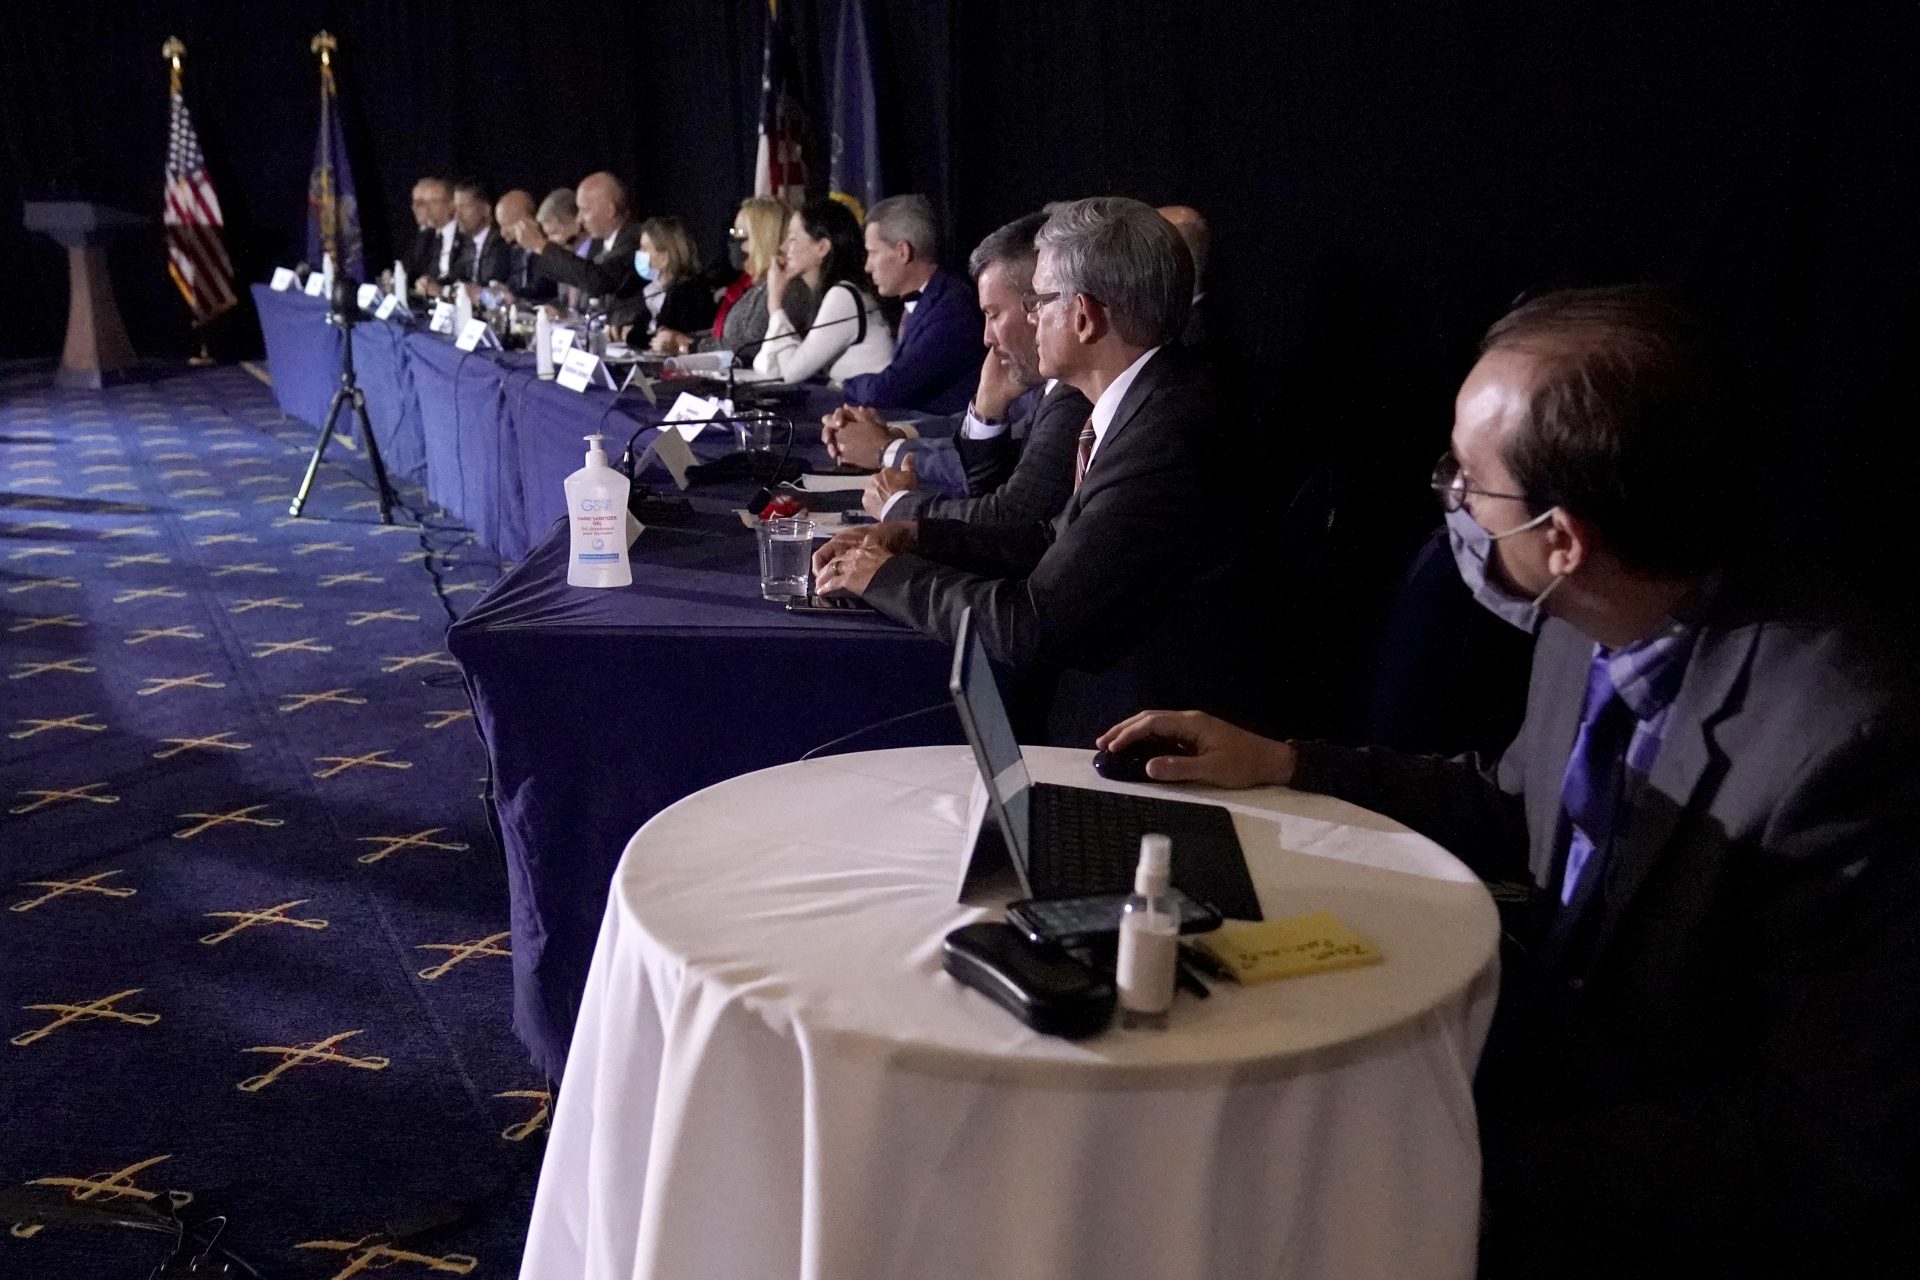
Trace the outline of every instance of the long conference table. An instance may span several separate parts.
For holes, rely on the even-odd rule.
[[[673,802],[729,777],[788,762],[848,734],[847,750],[958,741],[957,722],[942,705],[949,656],[941,646],[871,615],[797,616],[760,597],[754,536],[735,514],[747,486],[695,486],[688,514],[651,521],[632,549],[634,585],[621,590],[569,587],[563,478],[581,465],[583,436],[605,422],[611,448],[636,429],[650,443],[662,411],[601,389],[579,394],[538,378],[528,355],[458,351],[447,338],[404,323],[364,321],[352,327],[356,375],[382,457],[397,480],[422,485],[431,502],[455,515],[511,567],[448,631],[448,650],[461,665],[489,761],[493,810],[507,865],[516,1029],[540,1070],[560,1080],[615,867],[632,833]],[[254,286],[275,394],[284,413],[318,427],[338,386],[342,339],[316,298]],[[839,397],[821,387],[804,411],[817,414]],[[727,448],[701,438],[696,454]]]

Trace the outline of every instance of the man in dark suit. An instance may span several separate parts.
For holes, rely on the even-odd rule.
[[[505,279],[509,268],[509,245],[494,224],[491,194],[478,179],[466,178],[455,183],[453,198],[453,208],[458,231],[456,246],[448,271],[441,281],[442,285],[467,284],[482,286]]]
[[[1036,335],[1020,301],[1031,287],[1036,261],[1035,239],[1047,216],[1034,213],[996,230],[977,246],[968,263],[976,282],[988,350],[969,409],[943,433],[893,440],[879,423],[879,440],[852,438],[869,429],[865,419],[827,419],[829,447],[874,445],[881,470],[868,480],[862,507],[877,519],[943,518],[983,523],[1026,524],[1051,521],[1071,498],[1078,433],[1092,411],[1086,397],[1066,383],[1041,377]],[[944,476],[957,471],[958,485]]]
[[[452,185],[442,178],[427,175],[416,182],[411,193],[411,208],[418,232],[402,260],[415,292],[437,297],[439,289],[438,282],[451,262],[459,227],[454,215]],[[396,282],[396,288],[406,288],[407,281]]]
[[[524,304],[552,301],[557,296],[558,284],[537,269],[533,254],[507,241],[508,255],[505,275],[498,280],[517,302]],[[521,189],[513,189],[502,195],[494,206],[494,225],[502,229],[536,216],[536,207],[531,193]]]
[[[1540,630],[1523,728],[1495,763],[1270,741],[1198,713],[1143,712],[1101,737],[1108,748],[1161,737],[1194,753],[1151,760],[1150,777],[1238,786],[1273,783],[1336,795],[1397,818],[1452,849],[1488,878],[1522,885],[1529,901],[1508,922],[1500,1005],[1478,1079],[1487,1207],[1485,1276],[1880,1275],[1889,1258],[1910,1269],[1920,1141],[1920,716],[1896,651],[1805,593],[1787,564],[1745,565],[1730,542],[1753,534],[1716,502],[1734,472],[1727,419],[1683,315],[1651,290],[1573,290],[1527,302],[1495,326],[1456,401],[1452,449],[1435,476],[1463,579],[1498,616]]]
[[[575,194],[581,225],[594,244],[584,258],[562,244],[551,243],[537,219],[522,219],[513,230],[513,241],[536,256],[538,267],[548,278],[577,290],[581,299],[598,298],[611,323],[630,323],[644,307],[643,284],[633,262],[639,246],[639,226],[630,220],[628,196],[622,183],[611,173],[597,172],[582,180]]]
[[[1190,258],[1173,229],[1149,207],[1130,199],[1100,198],[1075,202],[1054,213],[1040,233],[1033,287],[1021,301],[1036,325],[1041,372],[1076,388],[1093,406],[1077,435],[1073,495],[1055,520],[1012,525],[941,520],[891,521],[836,536],[815,557],[819,591],[852,591],[889,616],[950,643],[967,609],[991,659],[1018,676],[1027,739],[1086,746],[1114,708],[1177,688],[1215,708],[1250,703],[1256,694],[1239,659],[1246,642],[1235,634],[1235,567],[1244,545],[1233,450],[1220,447],[1213,389],[1203,370],[1174,348],[1192,292]]]
[[[864,227],[867,271],[881,297],[903,299],[904,307],[890,364],[878,372],[850,377],[842,385],[849,403],[881,409],[905,409],[945,415],[963,410],[977,378],[980,317],[969,282],[938,266],[938,237],[930,202],[922,195],[903,195],[881,200],[868,212]]]

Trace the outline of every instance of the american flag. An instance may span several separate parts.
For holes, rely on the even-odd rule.
[[[792,50],[779,14],[778,0],[769,0],[763,52],[762,103],[756,154],[754,194],[771,196],[796,209],[806,202],[808,175],[804,152],[805,118],[795,91],[796,78]]]
[[[171,131],[165,178],[165,224],[168,248],[169,272],[195,316],[195,323],[203,325],[236,304],[232,266],[221,237],[223,221],[219,203],[206,170],[204,159],[181,94],[179,74],[176,69],[171,86]]]

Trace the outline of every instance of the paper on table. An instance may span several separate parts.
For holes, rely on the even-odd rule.
[[[1253,984],[1289,977],[1378,963],[1384,958],[1372,945],[1328,913],[1322,913],[1258,923],[1231,924],[1195,939],[1194,944],[1222,963],[1239,983]]]
[[[853,490],[863,488],[869,476],[863,475],[812,474],[800,476],[797,482],[798,487],[810,492],[828,492]]]

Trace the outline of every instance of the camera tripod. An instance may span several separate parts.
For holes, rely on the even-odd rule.
[[[302,480],[289,508],[289,515],[299,517],[307,501],[327,446],[343,410],[350,405],[358,422],[360,438],[364,444],[375,481],[381,524],[392,525],[391,509],[398,503],[367,416],[364,394],[357,384],[353,361],[352,328],[356,320],[357,305],[352,296],[353,282],[341,279],[336,286],[336,295],[331,301],[326,323],[340,327],[343,346],[341,385],[334,395]]]

